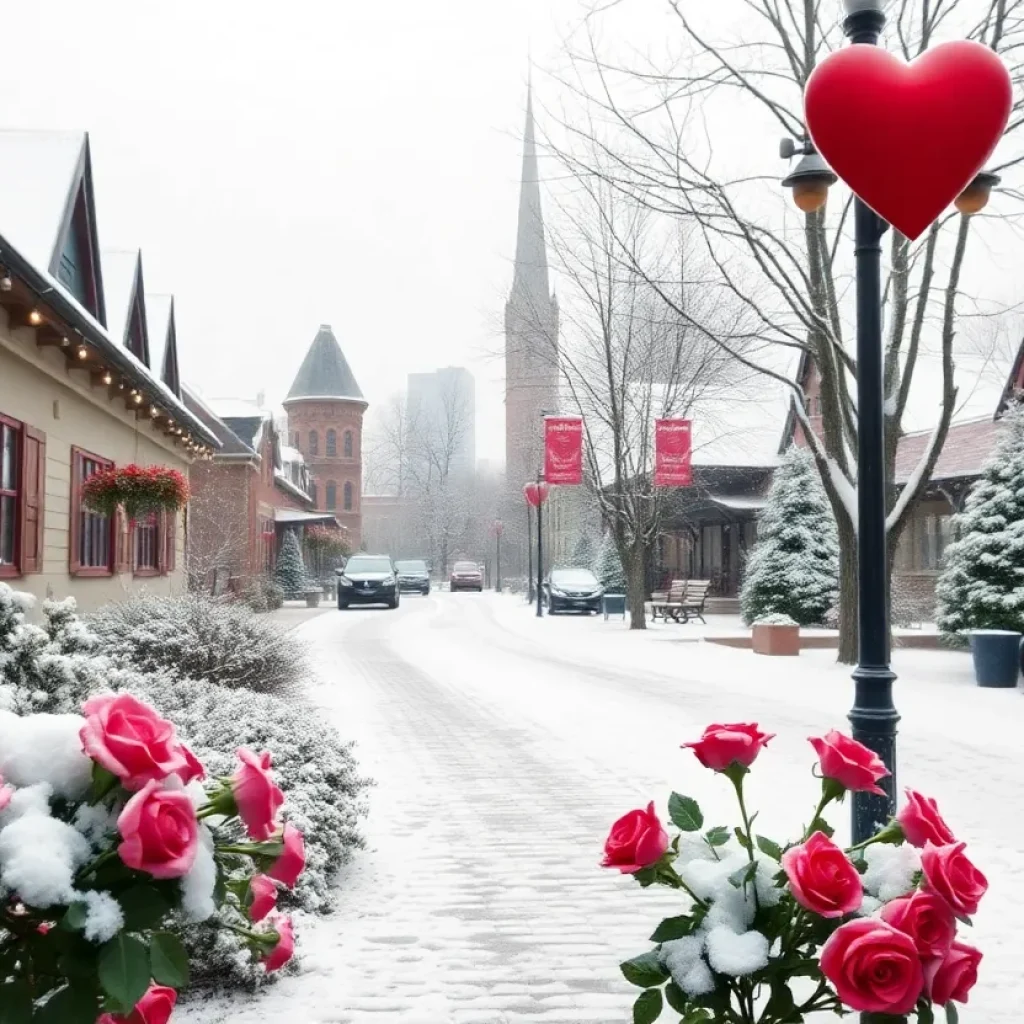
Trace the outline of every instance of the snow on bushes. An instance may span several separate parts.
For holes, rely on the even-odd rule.
[[[597,552],[592,569],[595,576],[609,593],[626,593],[626,578],[621,559],[610,531],[604,535]]]
[[[254,692],[287,693],[300,687],[308,672],[307,660],[298,642],[272,622],[260,617],[244,604],[219,602],[197,594],[177,597],[135,597],[107,606],[91,617],[88,624],[102,643],[105,653],[117,656],[144,670],[169,669],[175,676],[202,679],[228,687],[241,687]]]

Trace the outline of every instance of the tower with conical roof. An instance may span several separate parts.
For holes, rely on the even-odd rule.
[[[550,289],[532,106],[532,90],[528,85],[516,250],[512,288],[505,307],[506,431],[506,481],[513,491],[536,475],[542,460],[543,435],[542,416],[558,410],[558,304]]]
[[[368,405],[330,325],[321,324],[283,404],[288,418],[288,433],[291,444],[302,453],[312,476],[315,508],[332,512],[347,527],[354,550],[360,547],[362,526],[361,503],[361,443],[363,416]]]

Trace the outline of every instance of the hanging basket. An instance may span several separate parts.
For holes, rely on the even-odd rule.
[[[144,467],[130,464],[101,471],[89,477],[82,486],[82,500],[85,507],[96,514],[111,516],[120,507],[131,521],[154,513],[179,511],[189,500],[189,491],[187,479],[179,471],[156,465]]]

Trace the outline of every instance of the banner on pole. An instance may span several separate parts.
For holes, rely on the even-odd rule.
[[[669,487],[690,486],[692,482],[691,461],[691,421],[684,419],[657,419],[655,423],[655,455],[654,486],[659,487]]]
[[[545,418],[545,445],[544,474],[546,482],[553,485],[578,485],[582,483],[583,420],[579,417],[559,417],[551,416]]]

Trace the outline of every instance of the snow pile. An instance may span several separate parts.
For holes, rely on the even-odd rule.
[[[195,861],[190,871],[181,880],[182,898],[182,910],[187,920],[196,923],[208,920],[216,913],[216,903],[214,897],[217,879],[217,869],[214,857],[214,842],[209,827],[201,826],[199,832],[200,844]]]
[[[878,844],[867,847],[864,851],[864,858],[867,863],[867,869],[862,876],[862,883],[866,892],[883,904],[909,893],[915,886],[915,877],[921,870],[920,852],[908,844],[898,846]]]
[[[119,903],[109,893],[97,891],[87,891],[81,894],[81,901],[86,904],[86,913],[83,932],[86,939],[97,944],[106,942],[120,932],[124,925],[123,911]]]
[[[9,711],[0,711],[0,775],[9,783],[17,787],[29,786],[41,782],[49,784],[56,795],[72,800],[79,798],[87,789],[90,783],[92,763],[82,750],[79,733],[84,721],[78,714],[39,714],[21,718]]]

